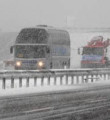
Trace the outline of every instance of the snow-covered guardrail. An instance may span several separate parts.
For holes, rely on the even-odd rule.
[[[93,82],[99,79],[103,76],[103,79],[109,79],[110,77],[110,69],[105,69],[99,68],[97,69],[64,69],[58,70],[60,69],[44,70],[13,70],[15,71],[10,70],[6,70],[0,71],[0,79],[2,82],[2,89],[5,89],[6,87],[6,80],[11,80],[11,88],[14,88],[14,83],[15,79],[18,79],[19,81],[19,87],[22,87],[23,78],[27,79],[26,80],[26,87],[29,87],[30,83],[30,78],[33,78],[34,80],[34,86],[38,85],[37,84],[37,81],[39,77],[41,80],[41,84],[43,87],[44,83],[46,77],[47,79],[47,84],[50,85],[51,79],[52,77],[54,80],[54,85],[56,85],[57,79],[58,78],[59,78],[60,84],[60,85],[64,85],[63,82],[64,79],[63,79],[65,76],[65,84],[68,85],[68,81],[70,81],[71,86],[73,84],[79,84],[79,80],[81,84],[82,83],[85,83],[89,81],[89,82]]]

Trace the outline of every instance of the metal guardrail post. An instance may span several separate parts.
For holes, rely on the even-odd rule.
[[[62,85],[63,84],[62,77],[61,75],[60,77],[60,85]]]
[[[78,85],[79,81],[79,77],[80,76],[76,75],[76,82]]]
[[[85,81],[85,75],[82,75],[82,83],[86,82]]]
[[[110,78],[110,73],[108,73],[108,81]]]
[[[74,76],[72,74],[71,79],[71,83],[73,86],[74,82]]]
[[[55,77],[54,75],[54,85],[56,85],[57,79],[56,75]]]
[[[86,83],[88,83],[88,76],[90,75],[86,75],[85,82]]]
[[[2,78],[2,89],[5,89],[6,87],[6,78]]]
[[[94,77],[92,73],[91,78],[91,82],[94,82],[94,78],[92,77]]]
[[[20,76],[19,81],[19,87],[22,87],[22,78]]]
[[[14,78],[12,76],[11,81],[11,88],[14,88]]]
[[[26,82],[26,87],[29,87],[29,77],[27,77]]]
[[[66,75],[66,85],[68,85],[68,75]]]
[[[104,74],[104,80],[106,80],[106,74]]]
[[[100,75],[101,79],[103,77],[101,73]]]
[[[37,77],[34,77],[34,86],[38,85],[37,84]]]
[[[50,75],[48,78],[48,85],[50,85]]]
[[[44,81],[44,77],[41,77],[41,86],[43,86]]]
[[[96,74],[96,81],[98,81],[98,74]]]

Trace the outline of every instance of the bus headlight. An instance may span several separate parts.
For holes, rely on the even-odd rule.
[[[16,61],[16,66],[19,67],[21,66],[21,61]]]
[[[43,67],[44,65],[45,64],[41,61],[39,61],[38,64],[39,67]]]

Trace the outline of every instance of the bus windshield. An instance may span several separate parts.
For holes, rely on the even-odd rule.
[[[45,29],[35,28],[24,28],[26,29],[22,29],[18,36],[17,35],[16,43],[47,43],[47,40],[48,34]]]
[[[41,45],[16,45],[15,48],[15,57],[20,58],[45,58],[46,56],[47,46]]]
[[[95,48],[85,47],[83,49],[83,54],[88,55],[103,55],[103,48],[101,47],[100,49],[99,47]]]

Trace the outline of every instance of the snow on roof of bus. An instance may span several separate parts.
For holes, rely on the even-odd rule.
[[[68,31],[66,29],[57,27],[52,26],[48,25],[44,25],[46,24],[42,25],[36,25],[36,28],[40,28],[49,29],[59,30],[64,31]]]
[[[35,27],[52,27],[53,29],[53,26],[43,25],[38,25]]]

